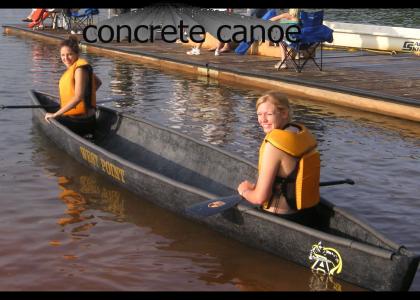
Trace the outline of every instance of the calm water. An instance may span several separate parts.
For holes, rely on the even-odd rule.
[[[326,9],[324,17],[327,20],[332,21],[354,23],[358,23],[387,26],[400,27],[420,28],[420,8],[404,9],[395,9],[377,8],[375,9]]]
[[[329,282],[314,275],[307,269],[225,238],[214,232],[157,207],[116,186],[82,166],[60,151],[33,125],[30,110],[0,110],[0,221],[0,290],[303,290],[356,290],[360,288],[339,281]],[[414,252],[420,253],[419,217],[420,213],[420,124],[346,109],[292,99],[295,116],[313,130],[320,144],[323,181],[350,178],[356,181],[356,186],[325,187],[322,191],[324,197],[349,210],[395,241],[405,245]],[[84,53],[103,82],[98,98],[123,97],[119,101],[105,104],[170,127],[255,161],[262,134],[256,123],[254,103],[262,91],[225,85],[205,78],[165,72],[140,64]],[[21,37],[0,35],[0,104],[26,104],[30,101],[27,92],[31,88],[57,94],[57,82],[64,68],[59,59],[56,46]],[[0,23],[13,23],[25,16],[28,10],[0,10]],[[418,273],[410,290],[420,290],[420,277]]]

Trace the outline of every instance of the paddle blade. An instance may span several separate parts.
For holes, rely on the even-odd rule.
[[[239,195],[231,195],[231,196],[216,198],[218,199],[213,199],[195,204],[187,208],[186,209],[187,213],[192,215],[206,217],[220,213],[234,206],[239,203],[243,198]]]

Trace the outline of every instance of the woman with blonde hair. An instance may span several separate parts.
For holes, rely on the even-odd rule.
[[[273,21],[284,20],[295,21],[299,21],[299,9],[295,8],[291,8],[286,12],[281,14],[273,17],[270,19],[268,20]]]
[[[295,185],[298,172],[300,158],[305,154],[315,149],[317,143],[315,138],[303,124],[295,123],[291,121],[292,117],[292,111],[287,96],[277,91],[269,91],[257,100],[256,106],[258,121],[263,130],[266,135],[260,147],[258,167],[258,178],[256,184],[246,180],[242,181],[237,188],[238,193],[247,201],[255,205],[261,205],[262,210],[278,215],[288,215],[295,214],[299,209],[296,203]],[[319,168],[313,170],[314,174],[319,174]],[[320,186],[318,181],[315,185]],[[316,198],[314,204],[316,204]]]

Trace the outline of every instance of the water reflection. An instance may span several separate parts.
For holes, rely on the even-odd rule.
[[[70,187],[72,181],[63,176],[58,176],[58,182],[59,186],[62,191],[59,195],[59,197],[67,207],[65,213],[69,216],[58,219],[57,223],[63,227],[63,230],[65,230],[66,226],[70,226],[73,224],[77,223],[77,226],[70,227],[70,230],[72,237],[88,236],[88,232],[91,227],[95,226],[97,222],[91,221],[94,217],[93,215],[86,215],[82,213],[86,210],[87,201],[85,196],[81,193],[77,192]],[[85,180],[84,176],[79,178],[81,182]]]
[[[123,63],[119,60],[115,60],[112,65],[112,68],[109,73],[110,78],[112,78],[111,82],[109,87],[114,94],[119,95],[125,96],[125,102],[120,104],[125,107],[128,107],[132,105],[133,100],[134,90],[137,90],[137,87],[133,79],[134,66],[131,64]]]
[[[206,82],[200,81],[200,85],[186,80],[176,80],[172,87],[172,92],[173,96],[168,100],[168,107],[169,121],[174,123],[171,127],[178,129],[189,128],[192,124],[201,123],[201,129],[200,136],[203,141],[216,145],[225,144],[228,136],[232,133],[233,125],[237,120],[235,114],[238,104],[236,101],[228,101],[233,97],[229,90],[215,89]]]
[[[48,44],[41,43],[38,41],[29,40],[30,47],[32,58],[30,64],[29,72],[32,79],[34,85],[44,85],[44,91],[53,91],[54,94],[58,94],[58,81],[61,75],[65,71],[65,67],[62,62],[60,58],[59,53],[58,46],[52,46]],[[47,86],[44,84],[47,83]]]
[[[224,289],[236,289],[244,291],[267,290],[332,290],[341,291],[341,284],[334,282],[333,278],[319,274],[312,274],[311,271],[299,266],[246,247],[235,242],[227,240],[206,228],[190,222],[152,205],[142,199],[137,199],[132,195],[118,191],[94,174],[80,176],[78,181],[74,179],[73,184],[66,183],[71,189],[71,195],[77,195],[85,201],[76,202],[85,206],[82,211],[87,209],[98,215],[94,210],[110,212],[114,215],[105,220],[118,220],[122,222],[128,222],[136,226],[150,229],[148,245],[160,251],[160,258],[167,263],[166,268],[186,268],[189,274],[185,278],[192,276],[209,286],[218,286]],[[86,231],[97,223],[91,222],[75,227],[72,231],[77,228]],[[89,219],[94,218],[99,221],[104,219],[91,215]],[[236,255],[237,251],[241,251],[241,258]],[[160,237],[153,241],[153,234]],[[72,220],[80,222],[84,220],[76,218]],[[136,243],[145,243],[141,239]],[[131,272],[137,272],[134,266]],[[140,252],[137,259],[142,259]],[[114,256],[119,256],[114,251]],[[73,212],[73,206],[69,207]],[[255,267],[261,269],[255,271]]]
[[[335,281],[334,277],[324,273],[315,271],[312,271],[313,275],[310,278],[309,283],[309,287],[311,291],[342,291],[342,287],[340,283],[336,282]]]
[[[200,137],[205,141],[217,145],[228,143],[234,124],[238,122],[238,102],[234,100],[236,95],[228,89],[221,89],[206,77],[201,78],[198,84],[182,78],[162,78],[158,71],[153,69],[148,69],[121,61],[116,60],[110,73],[113,79],[110,83],[111,91],[116,94],[126,96],[125,102],[118,102],[118,107],[133,113],[132,106],[138,107],[134,113],[139,112],[154,121],[162,121],[171,127],[185,132],[189,131],[190,127],[200,123]],[[252,120],[242,120],[247,123]]]

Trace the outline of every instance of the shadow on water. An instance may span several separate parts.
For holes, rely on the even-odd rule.
[[[160,254],[175,260],[180,257],[186,259],[184,269],[193,264],[196,280],[206,283],[204,290],[268,290],[275,291],[306,290],[321,291],[362,290],[359,288],[321,274],[313,273],[308,269],[261,251],[243,245],[235,241],[226,238],[204,226],[179,217],[152,204],[152,199],[140,199],[133,194],[115,185],[99,175],[81,165],[66,154],[64,155],[41,131],[38,127],[34,126],[32,139],[35,145],[34,160],[43,166],[51,177],[56,178],[59,189],[58,199],[65,204],[64,217],[58,219],[56,223],[74,239],[82,240],[101,233],[94,230],[95,226],[100,226],[102,222],[113,222],[127,224],[141,230],[148,230],[147,239],[157,240],[152,245]],[[142,240],[121,240],[121,247],[129,247],[138,243],[146,243]],[[137,273],[135,262],[131,262],[130,272]],[[121,259],[119,253],[112,253],[115,259]],[[187,283],[186,288],[178,287],[182,290],[189,290]],[[107,247],[106,242],[102,247]]]

